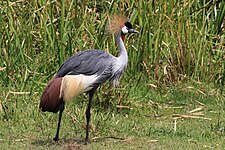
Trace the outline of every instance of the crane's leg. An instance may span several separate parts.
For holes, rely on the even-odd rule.
[[[87,143],[89,139],[89,125],[91,114],[90,110],[91,111],[92,100],[94,93],[96,89],[95,89],[89,92],[89,99],[87,108],[86,113],[86,118],[87,122],[86,127],[86,135],[85,142],[87,145]]]
[[[59,117],[57,131],[55,136],[56,137],[52,140],[57,141],[59,140],[59,133],[61,120],[63,111],[64,111],[65,105],[64,101],[62,101],[59,107],[59,112],[60,110],[59,115]]]

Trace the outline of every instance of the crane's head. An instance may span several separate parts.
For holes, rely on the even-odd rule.
[[[138,33],[138,31],[137,31],[132,28],[132,24],[129,22],[127,20],[124,16],[120,15],[116,15],[111,18],[113,19],[111,19],[109,24],[108,27],[109,32],[113,34],[121,35],[122,40],[124,41],[125,37],[126,34],[131,33]]]

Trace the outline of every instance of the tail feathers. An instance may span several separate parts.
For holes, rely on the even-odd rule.
[[[62,78],[53,77],[49,82],[42,95],[39,107],[40,110],[44,112],[47,111],[56,113],[59,109],[61,102],[62,104],[63,98],[60,98],[60,90],[61,86]]]

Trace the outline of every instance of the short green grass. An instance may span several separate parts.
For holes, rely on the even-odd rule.
[[[133,87],[130,85],[123,91],[128,93],[126,98],[120,99],[122,106],[128,106],[124,108],[117,108],[117,98],[112,98],[113,102],[109,100],[108,105],[104,104],[98,104],[108,100],[105,98],[100,100],[98,97],[102,91],[97,91],[99,92],[95,97],[92,113],[91,130],[90,134],[92,141],[89,145],[82,145],[85,134],[85,120],[86,96],[77,97],[73,102],[67,104],[63,116],[60,134],[60,140],[57,144],[51,139],[55,136],[58,118],[58,114],[46,113],[41,113],[38,111],[39,97],[40,93],[35,93],[31,95],[4,94],[3,97],[8,96],[7,101],[2,102],[4,107],[1,110],[1,126],[0,137],[1,147],[4,149],[224,149],[225,145],[225,128],[224,97],[208,87],[202,85],[191,87],[195,83],[182,83],[164,90],[152,89],[148,86],[139,86]],[[113,95],[121,94],[119,90],[112,90]],[[200,110],[190,113],[190,111],[200,107]],[[179,115],[188,115],[188,117],[176,117]],[[176,131],[175,128],[175,119],[176,121]],[[189,118],[195,116],[198,118]]]

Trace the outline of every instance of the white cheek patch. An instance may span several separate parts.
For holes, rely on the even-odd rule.
[[[122,32],[125,34],[129,33],[128,32],[127,27],[125,26],[123,27],[122,28]]]

